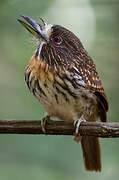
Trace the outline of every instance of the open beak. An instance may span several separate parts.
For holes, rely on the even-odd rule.
[[[48,39],[43,30],[44,30],[46,24],[43,22],[43,25],[41,25],[35,21],[31,18],[27,16],[21,15],[20,16],[26,20],[29,24],[28,24],[25,22],[19,19],[18,20],[32,35],[39,39],[40,38],[41,40],[41,38],[46,41],[48,40]]]

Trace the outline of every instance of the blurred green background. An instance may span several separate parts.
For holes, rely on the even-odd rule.
[[[50,1],[42,0],[25,0],[0,0],[0,80],[0,119],[8,119],[31,120],[41,119],[43,116],[45,111],[32,95],[30,93],[24,81],[24,70],[27,63],[34,51],[36,46],[29,34],[16,20],[20,14],[28,15],[38,21],[40,16],[45,19],[47,23],[63,25],[73,31],[81,40],[96,64],[99,74],[101,78],[110,103],[110,110],[108,114],[108,121],[119,121],[119,99],[118,95],[119,91],[119,0],[69,0],[48,0]],[[33,180],[45,179],[52,180],[64,180],[68,179],[71,180],[86,179],[91,180],[95,179],[108,180],[119,180],[119,139],[100,139],[102,151],[103,169],[101,173],[92,173],[86,172],[84,168],[80,144],[76,144],[73,140],[73,137],[63,136],[19,135],[0,135],[0,180]]]

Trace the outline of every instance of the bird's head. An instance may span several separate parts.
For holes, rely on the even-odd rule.
[[[42,24],[40,24],[31,18],[27,16],[21,15],[21,17],[25,19],[29,24],[19,19],[17,20],[38,40],[38,45],[35,55],[39,60],[45,61],[48,65],[53,66],[61,66],[59,67],[71,65],[71,63],[81,56],[86,53],[80,41],[72,32],[65,28],[59,25],[55,25],[47,24],[41,19],[42,20]]]

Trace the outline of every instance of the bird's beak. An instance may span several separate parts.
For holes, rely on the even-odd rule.
[[[28,24],[23,21],[19,19],[18,20],[32,35],[39,39],[40,38],[41,40],[41,38],[46,41],[48,41],[48,38],[46,30],[45,32],[46,27],[44,27],[48,25],[42,20],[43,24],[43,25],[40,24],[31,18],[27,16],[21,15],[20,16],[26,20],[29,24]]]

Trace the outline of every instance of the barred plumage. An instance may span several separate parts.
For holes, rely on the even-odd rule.
[[[26,16],[21,16],[32,25],[32,27],[20,20],[18,21],[21,23],[38,39],[39,43],[38,47],[35,53],[32,57],[26,69],[25,74],[25,79],[28,86],[30,90],[39,102],[43,105],[47,112],[49,116],[54,116],[59,118],[62,120],[68,120],[75,121],[83,119],[89,121],[96,121],[99,117],[102,121],[106,121],[106,113],[108,110],[108,101],[103,88],[94,64],[93,61],[84,48],[82,44],[78,38],[70,31],[58,25],[48,25],[45,23],[42,25],[36,22],[30,18]],[[101,162],[100,149],[99,145],[98,138],[88,137],[83,136],[81,142],[83,151],[83,155],[86,169],[91,171],[93,170],[97,171],[101,171]]]

